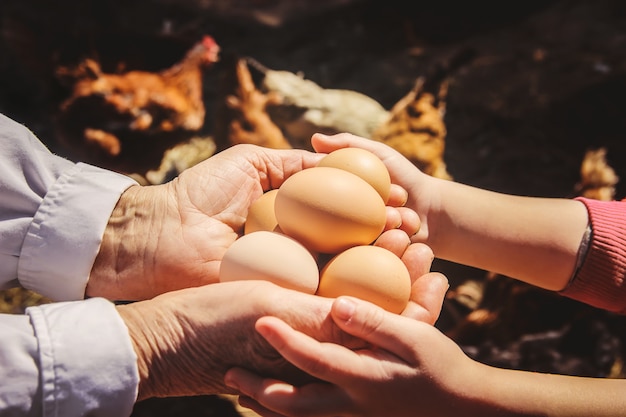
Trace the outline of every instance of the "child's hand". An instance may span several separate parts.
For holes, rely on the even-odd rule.
[[[371,348],[354,350],[332,343],[322,343],[294,329],[276,317],[263,317],[256,322],[256,330],[291,363],[320,380],[303,386],[295,386],[276,380],[263,378],[242,369],[232,369],[226,375],[226,384],[241,391],[240,404],[264,416],[410,416],[440,416],[453,415],[460,410],[456,392],[464,388],[463,375],[471,375],[473,364],[457,345],[433,326],[388,312],[370,303],[348,297],[340,297],[334,301],[331,312],[335,324],[344,331],[369,343]]]

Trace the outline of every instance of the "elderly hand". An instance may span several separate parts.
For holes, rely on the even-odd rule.
[[[140,380],[138,400],[155,397],[186,396],[235,392],[225,386],[223,381],[226,370],[234,366],[240,366],[267,375],[271,375],[292,381],[304,381],[290,364],[284,361],[254,330],[254,322],[264,314],[280,317],[291,325],[324,340],[342,340],[327,318],[329,313],[332,300],[286,289],[265,281],[254,281],[250,280],[215,284],[179,290],[160,295],[152,299],[118,306],[118,311],[127,325],[137,355]]]
[[[303,169],[315,166],[324,155],[301,150],[276,150],[250,145],[236,145],[185,171],[170,183],[156,186],[133,186],[123,193],[109,221],[100,250],[92,269],[86,292],[87,296],[100,296],[115,300],[143,300],[168,291],[218,282],[220,260],[228,247],[241,235],[249,206],[266,191],[277,188],[291,175]],[[414,233],[419,227],[419,219],[413,211],[399,207],[406,202],[407,192],[399,186],[393,185],[387,213],[387,229],[399,227],[408,233]]]

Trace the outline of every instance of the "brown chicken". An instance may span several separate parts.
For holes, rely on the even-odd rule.
[[[445,140],[447,132],[444,120],[447,88],[447,83],[443,82],[438,85],[439,91],[434,92],[424,89],[424,78],[420,77],[411,91],[393,106],[390,112],[388,119],[373,132],[372,139],[387,144],[402,154],[428,175],[444,179],[451,180],[451,176],[448,172],[444,160]]]
[[[270,92],[266,94],[258,90],[254,82],[248,67],[248,63],[246,59],[239,58],[234,60],[231,66],[234,70],[226,75],[230,78],[221,81],[224,99],[220,101],[219,113],[215,123],[215,140],[220,150],[233,145],[244,143],[253,144],[269,148],[282,149],[292,148],[290,142],[286,139],[281,130],[272,120],[267,111],[268,106],[277,103],[279,99],[275,93]]]
[[[134,71],[117,74],[104,73],[97,61],[86,59],[74,69],[60,68],[57,75],[71,82],[72,90],[70,97],[61,104],[58,120],[60,140],[83,159],[113,168],[125,169],[127,164],[142,158],[143,154],[150,154],[152,146],[159,157],[168,146],[176,143],[179,133],[197,131],[202,128],[205,118],[205,106],[203,100],[203,71],[219,60],[220,48],[212,37],[206,36],[188,51],[182,60],[171,67],[160,72]]]
[[[262,90],[277,97],[268,107],[268,111],[272,119],[282,130],[292,145],[296,148],[311,149],[310,140],[312,134],[317,133],[333,134],[343,132],[348,132],[360,136],[370,138],[373,130],[388,118],[388,111],[374,99],[362,93],[353,90],[325,88],[299,74],[286,71],[271,70],[264,67],[256,61],[251,61],[257,69],[263,73]]]
[[[418,77],[414,86],[407,94],[396,103],[390,111],[388,118],[375,129],[371,136],[373,140],[383,142],[397,150],[424,172],[432,176],[448,180],[452,180],[444,160],[445,145],[447,130],[444,119],[445,115],[449,81],[453,74],[475,58],[475,50],[462,48],[456,51],[447,58],[435,63],[433,67],[427,70],[425,75]]]

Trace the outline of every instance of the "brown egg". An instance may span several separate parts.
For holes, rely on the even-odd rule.
[[[265,193],[252,203],[249,208],[247,218],[244,227],[244,234],[248,234],[258,230],[274,231],[278,225],[274,211],[274,203],[276,195],[278,191],[276,188]]]
[[[343,295],[353,296],[374,303],[391,312],[398,313],[402,312],[408,304],[411,291],[411,282],[408,270],[400,258],[387,249],[375,246],[368,245],[350,248],[331,259],[321,271],[317,295],[334,298]]]
[[[325,156],[318,164],[318,166],[334,167],[345,170],[359,176],[371,185],[380,195],[386,204],[389,198],[391,183],[390,175],[383,161],[370,151],[360,148],[343,148],[334,151]]]
[[[221,262],[219,276],[220,282],[243,280],[267,280],[283,287],[296,290],[310,294],[315,294],[319,281],[319,271],[316,261],[311,253],[297,241],[283,234],[267,231],[257,231],[243,236],[236,240],[227,250]]]
[[[329,167],[313,167],[299,172],[288,178],[279,189],[275,201],[275,214],[281,231],[300,242],[312,251],[326,253],[338,253],[348,248],[373,242],[383,231],[386,220],[386,210],[385,203],[375,189],[364,180],[356,175],[341,169]]]

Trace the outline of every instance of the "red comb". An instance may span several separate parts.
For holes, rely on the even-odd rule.
[[[212,49],[218,46],[216,42],[212,36],[206,35],[205,35],[202,40],[202,43],[206,49]]]

